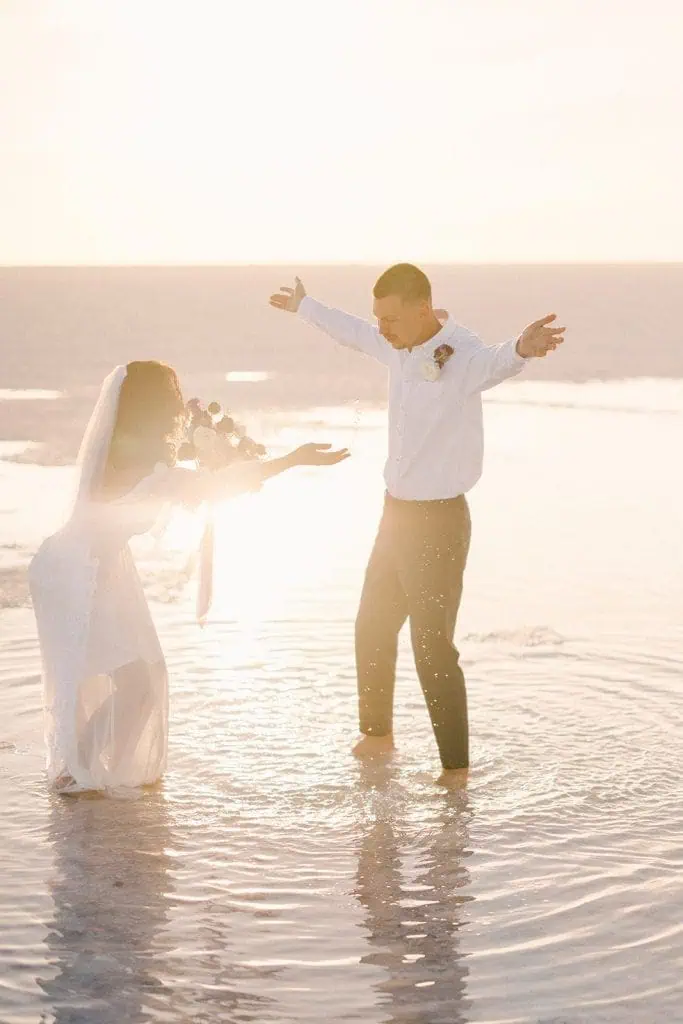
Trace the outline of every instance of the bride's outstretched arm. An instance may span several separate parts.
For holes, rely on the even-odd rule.
[[[331,466],[345,460],[351,454],[345,449],[333,450],[329,444],[308,443],[281,457],[259,462],[240,462],[221,469],[205,472],[178,467],[171,471],[168,499],[190,504],[196,504],[206,501],[218,501],[256,490],[266,481],[292,468],[299,466]]]
[[[268,460],[260,464],[264,481],[296,466],[331,466],[345,460],[351,455],[347,449],[332,449],[331,445],[325,444],[308,443],[279,458]]]

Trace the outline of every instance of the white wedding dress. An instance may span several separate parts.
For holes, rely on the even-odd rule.
[[[125,496],[111,502],[92,501],[92,494],[103,472],[115,423],[120,389],[126,367],[119,367],[106,379],[79,453],[81,473],[78,495],[71,517],[61,530],[43,542],[29,568],[29,581],[38,630],[43,667],[48,779],[62,791],[110,790],[148,785],[158,780],[166,768],[168,729],[168,683],[165,661],[128,543],[131,536],[149,531],[168,502],[198,503],[208,497],[224,497],[258,488],[262,478],[259,464],[240,464],[205,477],[187,468],[160,466]]]

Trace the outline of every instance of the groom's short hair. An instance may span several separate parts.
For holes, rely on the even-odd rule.
[[[406,263],[401,263],[392,266],[382,273],[376,282],[373,291],[374,298],[382,299],[392,295],[397,295],[404,301],[415,301],[422,300],[431,301],[432,294],[430,282],[425,273],[416,266]]]

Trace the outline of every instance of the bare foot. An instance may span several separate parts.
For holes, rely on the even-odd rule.
[[[392,754],[395,748],[392,734],[377,737],[363,734],[352,749],[353,755],[360,759],[386,758]]]
[[[75,789],[76,783],[72,775],[68,771],[64,771],[56,778],[53,784],[53,787],[56,792],[63,795],[67,795]]]
[[[467,786],[469,771],[468,767],[458,769],[444,769],[440,777],[436,780],[436,784],[449,789],[461,789]]]

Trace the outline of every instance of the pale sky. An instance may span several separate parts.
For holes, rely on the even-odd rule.
[[[683,260],[683,0],[174,0],[0,0],[0,264],[286,262]]]

